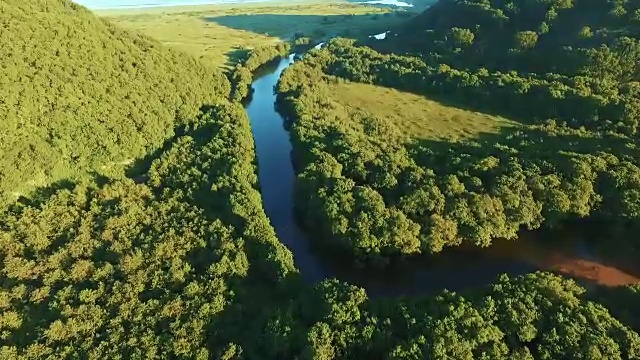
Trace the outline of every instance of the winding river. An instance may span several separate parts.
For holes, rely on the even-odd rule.
[[[292,146],[282,118],[275,108],[274,87],[284,69],[294,62],[294,54],[262,69],[255,76],[252,86],[253,94],[245,107],[250,119],[257,154],[260,186],[265,210],[278,237],[293,253],[295,262],[305,281],[316,282],[326,278],[336,278],[364,288],[373,297],[429,294],[445,289],[457,291],[493,283],[499,274],[517,275],[537,270],[548,270],[558,272],[574,278],[586,286],[597,284],[611,286],[640,283],[640,278],[637,271],[623,270],[621,266],[608,264],[601,261],[585,240],[589,229],[583,234],[552,234],[545,232],[526,233],[516,241],[497,241],[488,249],[462,249],[454,250],[432,257],[410,260],[382,271],[364,270],[343,263],[326,255],[321,256],[313,250],[311,241],[294,219],[294,203],[293,194],[295,175],[291,159]]]

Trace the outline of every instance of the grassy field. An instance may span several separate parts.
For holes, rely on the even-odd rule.
[[[392,12],[392,9],[341,2],[311,1],[300,2],[215,5],[185,7],[155,8],[120,10],[106,10],[98,12],[100,16],[105,17],[116,24],[125,28],[140,31],[168,45],[189,53],[208,63],[223,67],[232,65],[238,57],[248,49],[292,38],[297,34],[319,38],[337,35],[368,35],[382,32],[407,20],[405,11]]]
[[[434,139],[452,141],[458,141],[475,137],[478,133],[497,133],[501,128],[519,126],[516,122],[500,117],[466,110],[442,104],[438,102],[426,99],[425,97],[388,88],[373,85],[347,82],[348,83],[333,83],[329,85],[332,99],[353,111],[365,112],[385,120],[396,128],[399,133],[406,137],[417,139]]]

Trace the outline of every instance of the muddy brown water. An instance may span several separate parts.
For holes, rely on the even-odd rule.
[[[500,274],[519,275],[538,270],[554,271],[575,279],[586,286],[597,285],[613,286],[640,283],[640,273],[631,260],[631,266],[618,266],[623,262],[612,258],[606,261],[599,257],[590,242],[586,240],[590,232],[584,234],[580,231],[564,232],[540,231],[525,233],[515,241],[497,240],[491,247],[484,249],[459,249],[448,251],[436,256],[408,260],[381,270],[362,269],[342,260],[337,254],[320,255],[314,250],[309,236],[295,221],[293,193],[295,174],[291,159],[291,142],[282,117],[276,110],[274,88],[283,70],[295,61],[295,55],[275,62],[257,72],[252,85],[253,93],[245,107],[250,119],[257,154],[260,186],[265,210],[279,238],[293,253],[296,265],[305,280],[312,283],[328,278],[335,278],[365,288],[370,296],[409,296],[435,293],[444,289],[460,291],[493,283]]]

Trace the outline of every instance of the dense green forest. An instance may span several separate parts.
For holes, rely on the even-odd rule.
[[[27,358],[162,358],[170,356],[207,358],[234,351],[233,341],[245,330],[233,328],[241,325],[244,312],[257,311],[256,304],[243,304],[245,298],[268,292],[258,297],[264,301],[279,291],[272,287],[294,270],[291,254],[277,240],[261,207],[253,162],[253,146],[244,111],[238,104],[219,103],[186,126],[155,159],[143,176],[144,184],[128,179],[114,180],[102,185],[78,183],[14,205],[4,216],[0,229],[0,257],[3,261],[2,274],[0,335],[3,340],[2,359],[23,356]]]
[[[2,63],[0,72],[0,205],[40,186],[51,184],[61,179],[81,177],[88,172],[112,174],[133,160],[160,147],[164,140],[172,136],[173,129],[198,114],[199,108],[219,97],[228,97],[230,85],[222,73],[205,67],[194,59],[161,46],[156,41],[120,29],[95,17],[87,10],[69,1],[53,0],[23,1],[8,0],[0,2],[0,56]]]
[[[433,253],[462,243],[485,247],[496,238],[516,238],[518,230],[557,225],[584,218],[601,219],[623,226],[635,225],[640,214],[640,174],[637,136],[640,105],[640,88],[638,27],[633,17],[606,12],[598,18],[592,10],[611,7],[613,3],[580,1],[557,4],[542,2],[512,2],[504,6],[530,20],[521,22],[515,14],[512,23],[488,2],[442,1],[409,25],[413,35],[400,31],[379,42],[370,40],[364,45],[348,39],[335,39],[321,50],[312,52],[284,73],[278,87],[281,110],[292,119],[292,136],[300,172],[297,205],[306,225],[320,230],[331,246],[336,245],[360,256],[377,258],[395,254]],[[403,138],[393,135],[402,124],[392,124],[377,116],[375,110],[359,112],[330,97],[334,85],[350,81],[384,86],[422,95],[463,108],[511,117],[520,124],[494,132],[484,132],[462,142],[424,137]],[[541,47],[512,48],[503,38],[517,37],[539,12],[551,13],[558,12],[549,32],[536,33]],[[593,26],[594,38],[582,42],[568,27],[576,25],[576,17]],[[507,59],[490,67],[484,65],[484,54]],[[638,249],[637,237],[630,237],[625,250]],[[548,54],[544,45],[566,54],[564,58]],[[630,14],[638,2],[623,4]],[[474,30],[460,30],[461,21]],[[425,112],[423,122],[432,121]],[[467,9],[462,17],[458,7]],[[458,43],[470,42],[468,49]]]
[[[2,120],[2,191],[11,191],[0,210],[0,359],[540,359],[640,359],[637,286],[588,292],[573,281],[546,272],[511,278],[503,276],[490,286],[461,294],[444,291],[433,297],[369,299],[364,290],[335,280],[305,285],[295,268],[290,251],[278,241],[263,209],[257,182],[255,152],[248,119],[240,103],[228,101],[231,87],[222,75],[207,69],[188,56],[168,50],[152,41],[117,29],[67,0],[43,0],[28,3],[11,0],[0,2],[0,40],[4,72],[16,77],[0,77]],[[436,195],[439,170],[400,167],[394,158],[417,162],[445,155],[373,135],[385,135],[383,122],[372,119],[364,137],[357,125],[345,129],[322,123],[337,108],[330,107],[313,115],[318,127],[334,138],[304,152],[299,149],[317,130],[301,117],[292,124],[300,163],[304,166],[301,181],[320,204],[358,180],[354,193],[363,209],[383,212],[376,225],[382,231],[396,220],[400,230],[414,215],[402,208],[387,208],[385,202],[393,193],[377,190],[408,175],[406,209],[428,203],[431,192],[411,192],[431,180]],[[282,108],[297,115],[314,108],[329,85],[328,69],[342,59],[332,51],[362,51],[340,39],[291,68],[279,86],[288,91]],[[615,160],[602,151],[607,165],[619,170],[606,179],[630,187],[624,180],[634,172],[631,160]],[[390,166],[388,174],[378,170],[370,185],[356,174],[372,168],[349,167],[371,156],[380,158],[367,165]],[[556,136],[590,137],[596,132],[555,125]],[[100,166],[132,158],[126,176]],[[462,181],[451,175],[447,180],[454,194],[465,194]],[[353,179],[338,178],[346,154],[357,158],[343,168],[353,173]],[[508,171],[529,169],[515,161],[502,178],[527,183]],[[620,197],[619,207],[606,214],[618,219],[626,211]],[[317,99],[307,94],[304,88],[317,79]],[[566,161],[565,166],[581,175],[581,162]],[[364,48],[373,63],[385,55]],[[627,134],[605,134],[628,144]],[[420,227],[412,225],[401,231],[421,233]],[[17,185],[25,186],[21,197],[13,196]],[[28,183],[36,174],[46,174],[40,182]],[[572,193],[572,189],[559,188],[557,197]],[[543,124],[534,129],[542,133],[551,125]],[[623,190],[609,191],[614,200]],[[508,193],[512,182],[501,187]],[[490,169],[494,159],[483,162]],[[442,207],[449,200],[443,192]]]

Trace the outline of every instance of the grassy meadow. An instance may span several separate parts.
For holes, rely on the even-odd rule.
[[[319,38],[323,38],[336,35],[368,35],[382,32],[407,20],[407,11],[388,8],[342,2],[299,1],[301,2],[283,2],[244,4],[210,5],[184,7],[153,8],[98,11],[99,15],[122,27],[141,32],[167,45],[192,54],[206,63],[222,67],[229,67],[248,49],[291,39],[297,34]]]
[[[481,133],[497,133],[505,127],[515,127],[519,124],[505,118],[450,106],[428,99],[423,96],[375,85],[347,82],[334,82],[329,85],[329,92],[333,100],[344,106],[351,111],[368,114],[380,119],[384,119],[388,126],[395,128],[392,133],[401,134],[403,138],[426,139],[456,141],[472,138]]]

